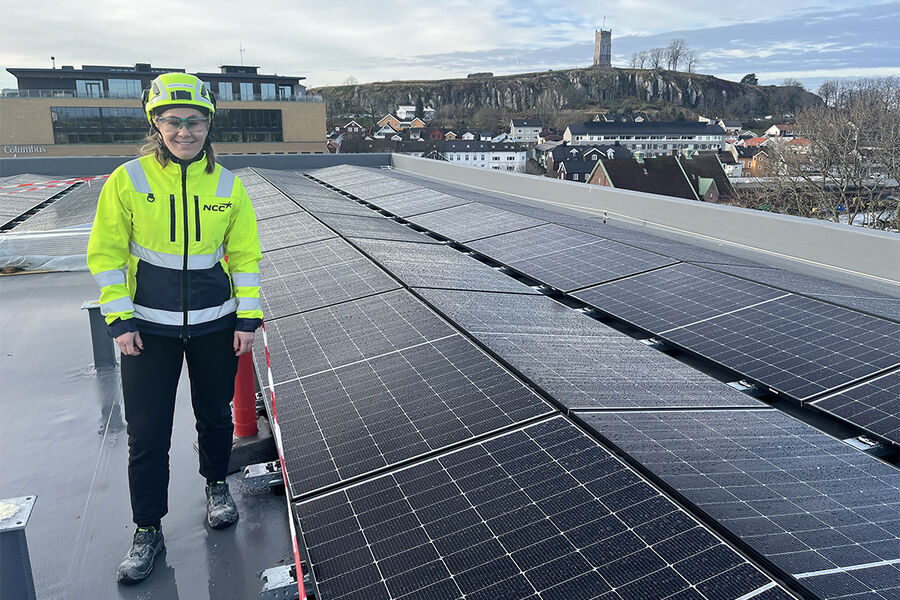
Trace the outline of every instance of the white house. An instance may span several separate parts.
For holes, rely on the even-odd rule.
[[[541,119],[536,118],[534,119],[511,119],[510,126],[510,140],[514,142],[534,143],[538,143],[539,134],[543,128]]]
[[[412,120],[415,116],[415,106],[409,105],[400,105],[396,113],[397,117],[402,120]],[[427,121],[433,118],[435,114],[435,109],[431,107],[424,107],[423,112],[423,119]]]

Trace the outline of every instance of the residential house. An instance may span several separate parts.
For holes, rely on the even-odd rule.
[[[542,120],[536,117],[532,119],[511,119],[510,124],[509,136],[510,140],[515,142],[532,143],[537,144],[539,136],[543,128]]]
[[[565,160],[558,164],[557,173],[557,178],[563,180],[587,182],[597,164],[596,162],[576,159]]]
[[[771,139],[767,137],[752,137],[754,138],[744,139],[738,142],[738,146],[751,147],[756,147],[765,146]]]
[[[663,156],[647,158],[617,159],[612,160],[601,158],[589,179],[589,183],[616,188],[676,197],[691,200],[700,200],[675,156]]]
[[[718,202],[720,198],[727,199],[735,195],[734,189],[716,153],[682,153],[677,158],[689,181],[700,199],[709,202]]]
[[[400,120],[411,121],[416,117],[415,112],[415,105],[399,105],[396,115]],[[423,119],[426,121],[431,120],[435,114],[435,109],[427,105],[423,110]]]
[[[436,127],[432,127],[425,130],[423,137],[428,141],[434,142],[444,140],[444,134],[441,129]]]
[[[466,131],[466,132],[462,134],[461,139],[464,140],[476,140],[479,138],[476,134],[471,131]]]
[[[547,168],[547,161],[553,149],[563,144],[560,142],[542,142],[532,148],[532,159],[545,169]]]
[[[453,131],[449,130],[445,132],[444,131],[443,138],[445,141],[453,141],[458,139],[458,135]]]
[[[342,135],[344,139],[355,138],[360,138],[365,136],[366,130],[364,127],[355,120],[352,120],[342,126],[334,126],[334,132]]]
[[[426,124],[422,119],[415,117],[411,119],[401,119],[391,114],[383,116],[377,123],[377,126],[381,127],[388,123],[395,131],[400,131],[409,128],[425,128]]]
[[[595,162],[602,156],[610,159],[623,158],[632,158],[632,153],[620,144],[588,146],[572,146],[564,142],[550,151],[547,156],[545,168],[549,177],[557,177],[558,163],[569,160],[578,160]]]
[[[590,121],[580,124],[574,124],[567,127],[563,137],[570,145],[619,144],[631,151],[640,151],[646,156],[666,156],[672,151],[693,150],[720,150],[724,148],[726,133],[719,125],[695,122],[647,122],[635,123],[599,122]]]
[[[715,122],[724,129],[729,137],[735,137],[739,134],[743,127],[742,121],[738,120],[731,120],[719,119]]]
[[[380,128],[373,132],[372,137],[376,139],[382,139],[389,138],[396,134],[399,131],[393,127],[390,123],[384,123]]]
[[[442,160],[468,166],[508,171],[524,172],[527,161],[527,152],[524,145],[511,143],[496,143],[474,140],[452,140],[429,143],[421,142],[422,146],[413,146],[408,143],[402,143],[398,145],[397,152]]]
[[[764,135],[771,138],[778,137],[798,137],[800,134],[800,130],[799,126],[792,124],[779,124],[770,126],[764,133]]]

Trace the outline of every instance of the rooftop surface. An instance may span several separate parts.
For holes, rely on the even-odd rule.
[[[662,237],[587,212],[462,185],[465,179],[433,180],[414,172],[340,165],[324,169],[238,171],[254,200],[260,228],[266,335],[255,347],[256,369],[281,443],[291,515],[319,598],[896,598],[900,592],[900,487],[897,382],[900,351],[899,297],[789,270],[755,253]],[[128,499],[117,373],[92,373],[86,317],[75,309],[97,292],[84,272],[6,277],[0,282],[5,386],[0,496],[39,495],[28,533],[37,586],[51,597],[70,597],[56,574],[64,572],[97,597],[120,597],[111,575],[129,539]],[[284,499],[240,489],[241,522],[223,541],[201,526],[202,484],[194,466],[190,420],[182,398],[174,447],[170,546],[165,566],[140,588],[151,597],[250,598],[260,586],[254,572],[291,559]],[[839,440],[863,434],[879,442],[884,461]],[[61,526],[77,544],[63,560],[51,549]],[[757,385],[753,396],[724,383],[740,379]],[[43,504],[69,507],[67,514],[40,513]],[[49,316],[58,335],[45,342]],[[62,461],[53,448],[71,443]],[[73,211],[85,201],[72,193]]]

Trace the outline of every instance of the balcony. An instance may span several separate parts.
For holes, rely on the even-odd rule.
[[[0,97],[37,98],[100,98],[140,100],[140,94],[127,94],[103,92],[81,93],[74,90],[30,89],[5,89],[0,92]],[[216,98],[220,101],[287,102],[324,102],[323,98],[319,96],[302,95],[280,96],[264,96],[256,94],[251,98],[235,97],[230,99]]]

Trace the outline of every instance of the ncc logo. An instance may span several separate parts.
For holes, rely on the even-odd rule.
[[[205,204],[203,208],[204,211],[224,212],[232,206],[231,202],[223,204]]]

